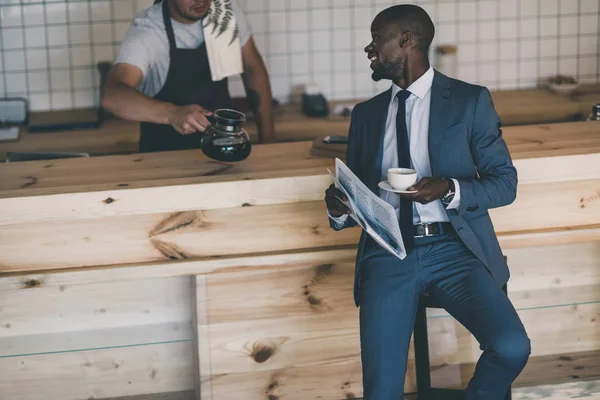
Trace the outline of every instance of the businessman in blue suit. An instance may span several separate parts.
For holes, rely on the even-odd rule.
[[[501,123],[487,88],[448,78],[432,68],[427,56],[434,34],[433,23],[425,11],[416,5],[397,5],[384,10],[373,21],[371,27],[372,42],[364,49],[370,61],[374,80],[388,79],[393,82],[390,89],[355,107],[352,113],[347,152],[347,165],[367,187],[396,208],[407,256],[401,261],[381,247],[363,231],[360,239],[357,257],[354,291],[356,305],[360,307],[360,332],[365,400],[403,400],[407,356],[419,298],[424,291],[437,298],[448,312],[469,330],[479,342],[483,351],[466,391],[467,400],[503,400],[512,383],[525,366],[530,354],[530,341],[518,315],[502,288],[510,276],[487,210],[511,204],[516,198],[517,174],[501,132]],[[415,168],[419,179],[413,188],[417,193],[400,195],[377,188],[378,183],[387,179],[387,168],[398,167]],[[326,192],[325,198],[332,228],[338,230],[356,225],[343,203],[344,195],[332,185]]]

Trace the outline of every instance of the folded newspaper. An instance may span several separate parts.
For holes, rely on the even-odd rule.
[[[328,168],[329,173],[333,178],[336,188],[340,189],[347,197],[349,200],[343,203],[351,210],[350,216],[375,240],[383,247],[400,259],[404,259],[406,255],[405,247],[402,238],[396,214],[393,206],[381,199],[360,181],[356,176],[340,159],[336,158],[336,172],[335,176]]]

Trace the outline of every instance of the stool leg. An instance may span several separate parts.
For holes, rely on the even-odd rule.
[[[414,331],[414,345],[415,363],[418,400],[426,400],[431,389],[430,366],[427,329],[426,312],[425,308],[420,302],[416,315]]]

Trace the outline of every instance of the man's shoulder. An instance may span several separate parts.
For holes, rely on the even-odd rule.
[[[487,88],[483,86],[476,84],[471,83],[458,79],[449,77],[436,70],[435,71],[434,79],[433,83],[442,87],[442,89],[449,89],[458,94],[462,96],[469,97],[473,96],[478,97],[482,90],[487,90]]]
[[[162,12],[162,3],[158,3],[154,5],[137,13],[132,23],[132,28],[137,28],[141,31],[164,31],[164,22]]]
[[[390,95],[390,89],[388,89],[367,100],[358,103],[353,107],[354,116],[360,115],[374,108],[380,107],[384,105],[389,105]]]

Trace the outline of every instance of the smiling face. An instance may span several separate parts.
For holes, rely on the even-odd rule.
[[[182,22],[195,22],[203,18],[208,12],[211,0],[170,0],[170,3],[173,10],[178,15],[172,15],[177,21]]]
[[[407,54],[404,46],[406,41],[397,25],[388,22],[385,17],[380,14],[374,20],[371,26],[371,30],[372,42],[366,46],[364,50],[371,61],[372,78],[375,82],[384,79],[392,79],[403,76],[405,67]]]

